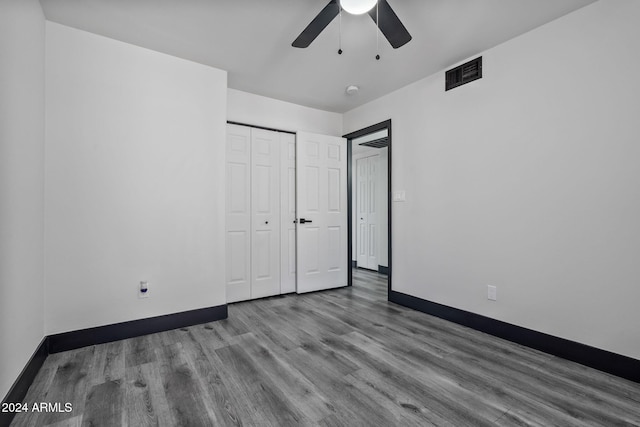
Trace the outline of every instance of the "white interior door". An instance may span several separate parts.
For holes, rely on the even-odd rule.
[[[296,292],[296,177],[295,170],[296,166],[295,135],[286,133],[280,133],[281,157],[281,165],[280,169],[281,173],[280,182],[281,189],[280,193],[281,203],[281,249],[280,262],[281,280],[280,291],[282,294]]]
[[[372,156],[358,159],[356,163],[356,184],[357,246],[357,266],[378,271],[378,234],[379,236],[377,211],[378,205],[378,165],[379,155]]]
[[[252,214],[251,259],[251,299],[280,294],[280,138],[277,132],[258,129],[251,129],[251,142],[252,146],[251,157],[252,187],[251,191],[252,197],[251,210]]]
[[[297,181],[296,196],[298,222],[297,227],[297,292],[301,293],[346,286],[347,282],[347,224],[346,139],[303,132],[298,132],[296,139],[296,171]]]
[[[249,299],[251,295],[251,128],[235,125],[227,125],[226,150],[226,243],[226,284],[227,302],[234,302]]]

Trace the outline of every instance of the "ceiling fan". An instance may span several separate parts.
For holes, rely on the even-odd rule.
[[[302,48],[308,47],[313,41],[328,25],[335,17],[339,15],[341,9],[352,14],[359,14],[368,13],[392,46],[396,49],[409,42],[412,38],[407,30],[386,0],[377,0],[377,8],[375,0],[331,0],[301,33],[292,44],[293,47]]]

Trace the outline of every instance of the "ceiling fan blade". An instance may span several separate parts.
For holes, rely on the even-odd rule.
[[[308,47],[315,39],[339,13],[340,7],[337,0],[331,0],[301,33],[292,44],[293,47],[302,48]]]
[[[368,12],[372,19],[377,23],[377,14],[379,15],[379,29],[385,36],[393,48],[397,49],[410,41],[412,37],[407,30],[386,0],[378,0],[378,9],[377,13],[375,7]]]

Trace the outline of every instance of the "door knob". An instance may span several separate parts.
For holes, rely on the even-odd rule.
[[[310,223],[313,221],[311,220],[307,220],[303,218],[300,218],[299,222],[302,224],[306,223]]]
[[[269,224],[269,221],[265,221],[265,224]]]

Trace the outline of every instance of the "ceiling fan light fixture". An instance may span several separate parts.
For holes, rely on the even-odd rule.
[[[342,8],[347,12],[351,14],[358,15],[363,14],[371,10],[376,4],[377,0],[340,0],[340,4]]]

